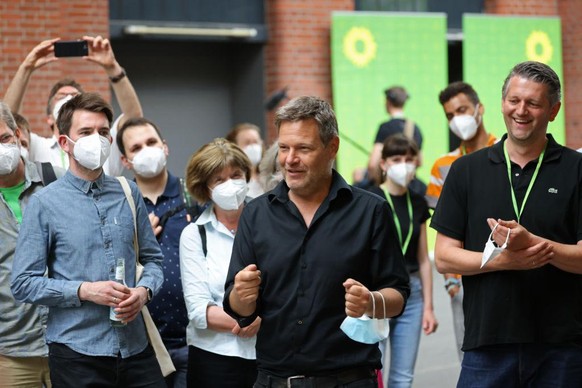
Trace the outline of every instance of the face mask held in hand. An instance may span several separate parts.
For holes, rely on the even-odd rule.
[[[365,313],[362,317],[356,318],[347,316],[342,323],[340,328],[348,337],[357,342],[368,344],[373,344],[387,338],[389,334],[389,321],[386,317],[386,310],[384,297],[380,292],[376,291],[375,292],[381,295],[384,312],[384,319],[369,318]],[[376,311],[375,301],[372,292],[370,292],[373,309],[373,316],[375,316],[375,309]]]

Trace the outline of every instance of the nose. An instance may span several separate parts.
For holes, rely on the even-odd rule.
[[[290,148],[285,158],[285,164],[290,165],[294,164],[297,160],[297,154],[294,149]]]
[[[516,107],[515,111],[517,115],[522,116],[526,115],[527,113],[526,105],[524,101],[521,101]]]

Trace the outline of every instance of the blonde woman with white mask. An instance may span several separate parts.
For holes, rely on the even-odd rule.
[[[404,311],[401,316],[391,319],[389,339],[390,360],[389,369],[384,367],[384,375],[388,372],[387,387],[412,387],[414,369],[422,330],[427,335],[436,331],[438,324],[433,311],[432,294],[432,268],[428,257],[426,223],[430,216],[425,198],[406,188],[415,175],[418,148],[415,143],[402,134],[396,134],[387,138],[383,145],[380,167],[383,175],[383,181],[380,187],[374,187],[369,190],[386,198],[390,206],[399,242],[404,256],[406,267],[409,273],[411,293]],[[380,346],[385,355],[388,348],[386,341],[381,341]]]
[[[185,228],[180,238],[180,259],[181,275],[189,321],[187,332],[187,340],[189,347],[188,387],[200,387],[249,388],[253,386],[257,373],[255,358],[255,342],[261,321],[259,317],[249,327],[241,328],[235,320],[225,313],[222,307],[225,283],[235,236],[247,193],[252,165],[246,154],[235,144],[220,138],[205,145],[192,156],[186,170],[186,186],[193,197],[201,203],[211,203],[194,223]]]

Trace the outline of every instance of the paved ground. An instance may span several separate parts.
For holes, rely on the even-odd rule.
[[[433,288],[435,313],[439,323],[439,327],[437,332],[428,336],[422,335],[416,367],[414,383],[412,388],[448,388],[455,387],[460,369],[460,363],[456,352],[451,310],[449,297],[444,288],[444,280],[442,275],[433,270],[433,276],[434,286]]]

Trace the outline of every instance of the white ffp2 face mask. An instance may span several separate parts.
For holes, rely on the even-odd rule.
[[[0,175],[6,175],[10,174],[15,171],[19,163],[21,155],[20,154],[20,149],[17,144],[0,144]]]
[[[235,210],[239,208],[243,202],[249,189],[245,179],[230,179],[214,187],[211,191],[211,198],[214,203],[223,210]]]
[[[462,140],[467,140],[472,139],[475,135],[477,131],[479,124],[476,119],[478,115],[479,103],[475,107],[475,112],[473,116],[469,115],[460,115],[456,116],[449,122],[449,126],[452,132]]]
[[[75,142],[67,136],[68,139],[75,145],[73,151],[73,157],[84,167],[90,170],[96,170],[102,167],[110,153],[111,144],[108,138],[101,136],[97,133],[91,135],[82,137]]]
[[[253,144],[251,144],[245,147],[243,150],[250,160],[253,166],[257,166],[261,160],[262,156],[262,145],[257,143]]]
[[[149,147],[144,147],[136,154],[131,162],[132,163],[134,172],[138,175],[147,178],[151,178],[157,176],[164,168],[166,166],[167,160],[164,149],[154,146]]]
[[[410,182],[414,177],[416,167],[414,163],[410,163],[397,163],[389,167],[387,173],[388,178],[398,185],[403,187],[407,187]]]

